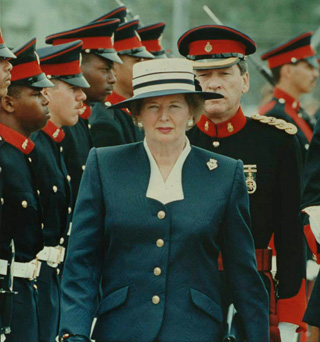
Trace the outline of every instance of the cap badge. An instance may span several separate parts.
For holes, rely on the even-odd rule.
[[[139,40],[140,42],[141,40],[141,38],[137,32],[135,30],[135,34],[136,36]]]
[[[81,67],[82,61],[82,55],[83,54],[79,53],[79,67]]]
[[[207,44],[206,44],[204,49],[207,53],[211,52],[213,48],[211,44],[209,43],[211,42],[207,42]]]
[[[230,133],[234,131],[234,127],[233,127],[232,123],[229,122],[227,125],[227,129],[229,133],[230,131]]]
[[[205,131],[208,131],[209,129],[209,123],[207,120],[204,126]]]
[[[40,59],[36,51],[34,51],[34,53],[36,57],[37,62],[40,66]]]
[[[217,168],[218,166],[217,160],[210,158],[208,162],[207,161],[207,165],[210,171],[211,171]]]

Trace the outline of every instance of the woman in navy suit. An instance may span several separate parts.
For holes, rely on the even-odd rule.
[[[190,61],[179,59],[164,59],[138,63],[134,66],[133,75],[134,97],[115,106],[131,108],[135,122],[145,130],[145,142],[91,150],[83,177],[75,210],[72,230],[62,283],[62,305],[60,332],[63,341],[90,341],[90,334],[93,318],[98,317],[91,337],[98,342],[217,342],[222,340],[221,287],[218,266],[218,254],[222,253],[226,278],[248,342],[269,342],[267,293],[257,271],[253,243],[249,228],[248,197],[243,172],[242,162],[191,146],[185,134],[186,129],[192,127],[200,112],[199,107],[205,99],[222,98],[219,94],[195,91],[193,70]]]

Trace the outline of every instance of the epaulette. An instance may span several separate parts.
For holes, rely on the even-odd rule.
[[[291,135],[295,135],[298,131],[297,127],[295,125],[285,121],[285,120],[276,118],[271,116],[265,116],[258,114],[254,114],[250,117],[254,120],[257,120],[261,122],[261,123],[265,123],[269,125],[274,126],[280,130],[284,130],[287,133]]]

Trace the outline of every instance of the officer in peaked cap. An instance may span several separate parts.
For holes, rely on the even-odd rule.
[[[9,60],[13,64],[11,83],[8,89],[8,94],[1,99],[0,114],[0,167],[3,180],[3,196],[0,201],[3,211],[0,224],[1,228],[0,245],[0,259],[7,260],[11,253],[9,243],[13,238],[15,246],[15,262],[13,268],[14,283],[13,290],[18,292],[13,299],[11,331],[6,340],[10,342],[31,341],[39,341],[39,322],[37,298],[38,294],[36,280],[42,265],[37,258],[38,252],[43,248],[42,213],[35,170],[37,157],[33,142],[29,138],[31,133],[45,126],[49,117],[48,100],[42,93],[43,87],[49,87],[53,86],[42,71],[39,64],[39,59],[35,51],[36,38],[34,38],[13,52],[18,58]]]
[[[152,53],[155,58],[167,58],[165,51],[161,45],[161,41],[163,32],[165,27],[165,23],[163,22],[162,22],[150,25],[139,28],[137,31],[141,39],[142,43],[150,53]]]
[[[281,44],[273,48],[262,55],[261,59],[267,61],[273,75],[275,86],[273,93],[273,97],[270,102],[259,108],[259,113],[263,115],[272,116],[288,121],[296,125],[298,129],[298,134],[297,134],[304,159],[311,139],[314,126],[309,115],[300,107],[299,99],[302,94],[309,93],[314,89],[319,73],[318,69],[319,65],[314,50],[310,45],[312,36],[312,32],[307,32]]]
[[[10,85],[10,81],[11,77],[10,75],[10,71],[12,68],[12,66],[8,60],[8,58],[15,58],[15,56],[11,51],[6,45],[0,28],[0,98],[5,95],[6,95],[8,86]]]
[[[292,341],[296,328],[305,329],[306,325],[301,321],[306,306],[305,289],[305,274],[304,243],[298,216],[300,201],[301,157],[297,139],[295,126],[277,119],[254,115],[250,119],[244,115],[241,108],[241,98],[249,89],[249,77],[246,60],[246,56],[255,52],[256,44],[252,39],[243,33],[230,27],[217,25],[204,25],[192,29],[183,34],[178,41],[179,52],[193,63],[195,75],[204,91],[212,91],[224,95],[223,99],[205,101],[205,112],[195,127],[189,131],[190,142],[203,148],[242,160],[244,164],[244,171],[249,195],[252,224],[251,229],[255,244],[258,269],[261,273],[270,294],[270,309],[271,341],[278,341],[279,333],[284,341]],[[271,255],[268,249],[269,242],[273,234],[277,253],[278,304],[277,311],[274,306],[275,296],[271,274]],[[228,298],[227,293],[224,298]],[[278,329],[278,319],[280,324]]]
[[[107,106],[118,103],[132,96],[133,94],[132,81],[132,71],[133,65],[145,59],[153,59],[154,57],[143,45],[137,31],[139,24],[138,19],[119,25],[115,34],[114,45],[123,63],[115,65],[115,71],[117,79],[113,93],[107,97],[106,102]],[[109,115],[117,116],[121,122],[121,123],[125,137],[125,144],[142,140],[143,136],[143,132],[134,125],[131,117],[131,113],[127,110],[117,109],[112,109],[112,113]],[[105,146],[109,144],[100,133],[100,137],[94,146]]]
[[[81,27],[51,35],[46,38],[46,42],[50,44],[56,45],[81,39],[83,43],[81,52],[82,54],[82,71],[86,79],[90,85],[90,88],[85,88],[84,91],[87,97],[84,110],[80,117],[79,121],[75,126],[69,127],[64,127],[65,137],[61,143],[64,150],[64,155],[68,171],[71,177],[73,204],[74,205],[78,191],[80,181],[85,165],[89,151],[92,146],[92,140],[90,130],[90,125],[88,121],[92,111],[91,104],[95,102],[104,102],[107,95],[111,94],[116,81],[113,69],[114,64],[122,63],[113,45],[113,35],[120,22],[119,19],[115,19],[89,23]]]
[[[42,261],[42,266],[38,280],[40,329],[40,341],[48,342],[54,341],[58,333],[58,328],[60,305],[60,271],[64,259],[67,234],[72,219],[72,199],[70,178],[64,161],[62,143],[65,135],[62,126],[73,126],[78,122],[79,114],[83,107],[83,101],[87,98],[82,89],[90,87],[80,68],[82,41],[78,40],[70,43],[41,48],[37,51],[40,59],[40,64],[42,69],[54,84],[54,88],[45,88],[44,92],[49,100],[49,109],[51,117],[46,126],[41,130],[32,134],[31,138],[35,144],[39,160],[41,160],[36,170],[41,202],[43,210],[43,228],[44,248],[38,254],[38,259]]]
[[[92,21],[94,22],[98,22],[103,21],[109,19],[119,19],[121,24],[125,22],[126,22],[126,20],[127,10],[125,6],[121,6],[105,14],[94,20]]]
[[[107,99],[109,101],[113,104],[117,103],[132,96],[133,95],[132,82],[132,68],[135,63],[142,61],[144,58],[151,59],[155,58],[151,53],[146,50],[141,41],[141,39],[136,30],[138,29],[139,23],[138,19],[129,22],[119,25],[115,34],[114,43],[115,48],[120,56],[123,63],[124,64],[115,66],[115,70],[117,78],[117,82],[112,96]]]
[[[109,95],[104,103],[100,102],[94,104],[92,114],[89,120],[92,127],[91,130],[94,147],[100,147],[118,145],[128,143],[136,142],[142,139],[143,134],[134,124],[129,110],[115,109],[108,109],[110,105],[120,102],[121,100],[131,96],[132,90],[132,68],[134,64],[146,58],[153,57],[142,44],[140,39],[136,31],[139,21],[132,21],[123,24],[118,27],[115,36],[115,47],[119,54],[123,64],[115,64],[115,72],[118,80],[115,84],[113,93]],[[114,12],[120,13],[115,10]]]

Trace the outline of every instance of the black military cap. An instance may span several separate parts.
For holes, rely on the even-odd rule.
[[[115,33],[114,42],[114,46],[118,53],[119,54],[124,54],[129,55],[134,57],[138,57],[152,59],[155,57],[151,53],[147,51],[145,47],[142,45],[141,40],[136,30],[139,25],[139,20],[134,20],[129,22],[121,24],[117,29]]]
[[[46,37],[46,43],[48,44],[57,45],[74,41],[79,39],[83,41],[82,49],[86,54],[91,52],[103,58],[122,64],[122,62],[113,46],[113,35],[120,22],[120,19],[114,19],[112,20],[106,20],[99,22],[93,22],[78,28],[73,29],[50,35]]]
[[[6,45],[3,37],[1,29],[0,30],[0,57],[7,58],[16,58],[16,57]]]
[[[33,38],[18,49],[14,50],[14,54],[16,55],[17,59],[10,59],[10,63],[14,66],[11,72],[11,85],[19,85],[39,88],[50,87],[54,86],[42,71],[40,67],[40,63],[39,58],[35,50],[36,42],[36,38]]]
[[[261,57],[262,60],[266,60],[270,69],[275,68],[281,66],[285,64],[295,63],[301,60],[306,60],[309,64],[317,69],[319,67],[315,51],[314,50],[311,45],[312,32],[307,32],[293,38],[287,41],[280,44],[264,53]]]
[[[256,50],[256,44],[251,38],[239,31],[230,27],[219,25],[204,25],[192,29],[183,34],[178,41],[178,49],[180,54],[193,61],[193,65],[194,69],[206,69],[223,68],[231,66],[238,63],[240,60],[244,60],[246,55],[253,54]]]
[[[161,23],[157,23],[139,28],[137,31],[141,39],[142,43],[146,48],[149,52],[153,54],[155,58],[167,58],[165,51],[161,45],[161,41],[163,32],[166,24],[163,22],[159,22]]]
[[[58,79],[75,86],[86,88],[90,87],[82,72],[80,67],[81,63],[81,50],[83,44],[81,40],[76,40],[76,41],[69,43],[59,45],[55,46],[45,47],[37,50],[40,60],[41,68],[46,74],[49,79]]]
[[[122,23],[126,22],[127,9],[125,6],[121,6],[96,19],[91,22],[98,22],[103,21],[107,19],[119,19],[120,21],[120,23]]]

